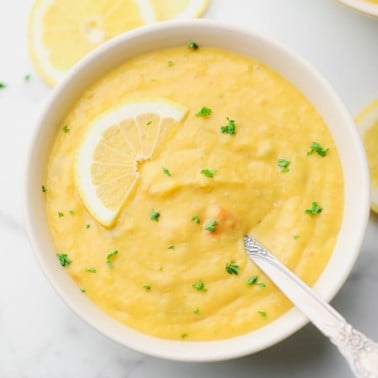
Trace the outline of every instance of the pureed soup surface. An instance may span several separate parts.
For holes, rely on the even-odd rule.
[[[71,261],[65,268],[86,296],[114,318],[145,333],[168,339],[210,340],[236,336],[266,325],[292,308],[290,302],[248,258],[243,248],[243,235],[249,233],[271,250],[280,260],[310,285],[316,282],[326,265],[334,246],[341,222],[343,207],[343,182],[341,166],[335,144],[321,117],[300,92],[278,74],[262,64],[249,58],[217,49],[200,46],[198,50],[181,47],[159,50],[132,59],[103,77],[84,93],[61,125],[48,162],[45,194],[49,226],[58,253],[66,253]],[[74,168],[77,151],[94,119],[108,110],[132,100],[142,100],[146,98],[166,98],[188,107],[188,113],[175,132],[164,139],[152,160],[139,163],[140,178],[114,225],[110,229],[100,225],[87,211],[78,193],[75,181]],[[235,134],[220,131],[222,126],[229,125],[234,120]],[[203,117],[196,115],[204,106],[211,110],[211,114]],[[151,220],[151,210],[159,212],[159,219]],[[114,250],[118,251],[107,265],[107,256]],[[213,178],[200,172],[205,169],[210,170]],[[309,153],[313,142],[321,146]]]

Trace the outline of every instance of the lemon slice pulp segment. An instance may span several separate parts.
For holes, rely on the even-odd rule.
[[[177,130],[177,126],[187,113],[187,109],[181,105],[165,99],[159,99],[141,102],[130,102],[107,112],[96,119],[90,126],[78,151],[75,168],[76,184],[81,197],[87,209],[98,222],[105,226],[110,227],[127,200],[135,184],[139,174],[138,169],[138,162],[152,159],[161,141]]]
[[[367,106],[356,118],[356,122],[358,126],[366,152],[368,161],[371,184],[371,209],[378,214],[378,99]]]

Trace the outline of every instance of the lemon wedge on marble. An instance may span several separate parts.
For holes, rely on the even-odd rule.
[[[356,118],[356,122],[363,141],[367,156],[371,183],[371,209],[378,214],[378,99],[367,106]]]

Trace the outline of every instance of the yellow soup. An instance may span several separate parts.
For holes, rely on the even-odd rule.
[[[197,50],[181,47],[159,50],[131,59],[99,80],[84,93],[62,123],[51,151],[44,187],[49,228],[62,264],[85,295],[112,317],[138,330],[161,338],[196,340],[211,340],[237,336],[264,326],[289,310],[292,304],[247,257],[243,247],[243,235],[249,233],[271,250],[279,259],[310,285],[314,284],[323,271],[332,252],[340,226],[343,208],[343,182],[341,166],[334,142],[320,115],[299,91],[273,70],[250,58],[213,48],[200,46]],[[112,227],[105,227],[95,220],[85,206],[77,187],[75,168],[78,151],[95,120],[110,109],[121,107],[131,101],[141,102],[162,97],[187,108],[187,113],[171,133],[164,135],[151,159],[141,159],[135,164],[139,176]],[[108,150],[118,156],[116,148]]]

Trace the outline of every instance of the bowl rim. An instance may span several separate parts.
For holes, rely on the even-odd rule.
[[[63,80],[53,90],[36,122],[28,148],[25,167],[23,191],[23,206],[26,231],[34,253],[47,279],[71,310],[102,334],[124,346],[155,357],[173,360],[199,362],[231,359],[254,353],[276,344],[302,328],[308,321],[304,315],[294,308],[266,326],[247,334],[228,339],[198,342],[193,341],[175,341],[156,338],[131,329],[111,318],[81,294],[75,285],[77,293],[73,292],[68,282],[69,276],[60,266],[53,271],[50,258],[43,254],[44,247],[40,229],[40,221],[36,220],[35,211],[45,212],[45,208],[36,210],[37,189],[41,193],[40,186],[33,188],[36,170],[35,162],[41,145],[39,140],[44,130],[52,126],[45,122],[59,105],[60,99],[73,83],[81,76],[85,76],[87,68],[107,56],[111,52],[129,43],[135,41],[164,32],[175,32],[179,30],[196,29],[218,31],[242,36],[255,40],[273,50],[277,50],[289,59],[298,63],[311,78],[324,88],[337,111],[344,120],[351,136],[359,139],[354,142],[357,163],[361,169],[359,180],[361,192],[360,203],[361,209],[357,215],[358,228],[352,239],[352,252],[341,271],[337,272],[337,281],[325,289],[318,290],[318,294],[326,301],[330,301],[345,282],[358,256],[369,217],[369,179],[365,155],[357,130],[353,131],[354,123],[348,111],[334,90],[313,66],[295,52],[284,45],[258,33],[225,23],[204,19],[195,19],[191,20],[173,20],[145,26],[120,35],[100,46],[90,53],[75,65]],[[317,289],[320,278],[313,288]],[[82,89],[86,87],[85,83],[81,85]],[[72,100],[71,105],[76,101]]]

